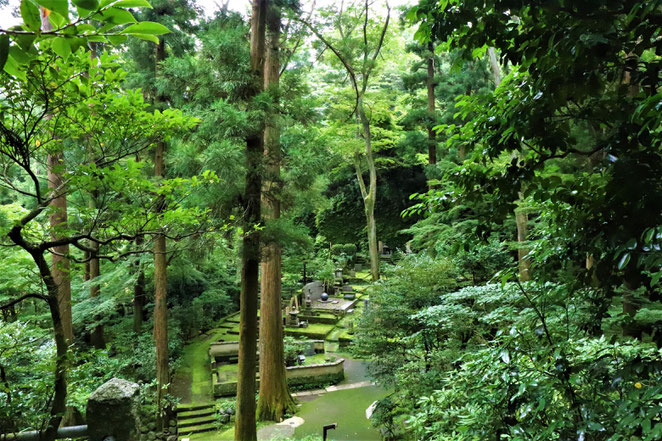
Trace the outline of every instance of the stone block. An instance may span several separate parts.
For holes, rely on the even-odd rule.
[[[88,429],[88,436],[90,441],[102,441],[111,435],[117,441],[138,441],[140,424],[139,417],[139,386],[135,383],[120,379],[114,378],[105,383],[92,393],[88,399],[86,414]]]

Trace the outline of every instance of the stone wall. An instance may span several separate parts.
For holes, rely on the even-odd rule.
[[[289,386],[298,389],[312,389],[322,387],[331,384],[336,384],[344,379],[344,359],[340,358],[336,362],[304,366],[295,366],[286,368],[287,381]],[[214,397],[231,396],[236,394],[237,385],[236,381],[226,382],[218,382],[216,375],[212,375]],[[259,379],[256,379],[256,386],[259,386]]]
[[[226,362],[231,360],[235,360],[238,356],[239,348],[239,342],[216,342],[210,344],[209,354],[212,364],[215,362]],[[314,346],[315,353],[324,353],[324,340],[320,339],[321,340],[304,340],[303,342],[307,344],[312,343]]]
[[[238,356],[239,348],[239,342],[216,342],[211,344],[209,350],[209,354],[213,362],[214,361],[225,361],[232,358],[236,358]]]
[[[315,339],[319,339],[322,340],[326,338],[328,332],[314,332],[310,330],[312,328],[291,328],[284,330],[286,336],[299,337],[299,338],[304,337]]]
[[[322,317],[314,315],[300,315],[299,318],[301,320],[313,324],[317,323],[322,324],[336,324],[340,318],[336,317]]]
[[[344,379],[344,360],[342,358],[334,362],[305,366],[297,366],[287,367],[286,373],[288,385],[292,387],[303,387],[310,388],[319,387],[340,382]]]

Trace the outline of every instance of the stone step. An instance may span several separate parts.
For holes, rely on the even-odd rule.
[[[177,408],[177,413],[189,411],[203,410],[210,409],[214,409],[215,407],[215,403],[194,403],[190,404],[179,404]]]
[[[185,420],[212,415],[216,412],[214,408],[205,408],[207,409],[181,411],[177,413],[177,419],[181,421],[181,420]]]
[[[183,420],[178,418],[177,427],[179,432],[188,430],[189,427],[198,426],[213,423],[215,422],[215,418],[212,414],[208,416],[205,416],[196,418],[186,419]]]
[[[187,437],[187,435],[191,434],[209,432],[217,430],[215,424],[205,424],[197,426],[189,427],[182,429],[180,429],[178,435],[179,439]]]

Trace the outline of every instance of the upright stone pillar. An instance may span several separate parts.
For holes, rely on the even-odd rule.
[[[138,441],[140,436],[138,410],[139,412],[139,385],[122,379],[113,378],[98,388],[88,399],[86,414],[89,441],[103,441],[108,437],[114,437],[114,441]]]

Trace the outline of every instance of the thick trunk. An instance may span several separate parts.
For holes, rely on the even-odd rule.
[[[634,287],[641,285],[638,283],[632,283],[633,279],[637,279],[637,277],[630,268],[626,268],[624,276],[624,285],[627,291],[623,294],[622,305],[622,309],[624,314],[630,317],[630,321],[623,326],[623,335],[640,339],[641,337],[641,330],[634,321],[634,318],[640,307],[634,300]],[[632,77],[631,72],[626,70],[624,73],[623,83],[628,85],[627,91],[627,95],[634,98],[639,93],[639,89],[638,85],[632,83]],[[632,56],[633,54],[629,52],[628,56]],[[631,259],[634,261],[637,259]]]
[[[489,62],[492,73],[495,86],[499,86],[502,79],[502,77],[499,62],[494,48],[490,47],[487,50]]]
[[[169,383],[169,364],[167,322],[167,279],[166,238],[164,234],[157,234],[154,239],[153,249],[154,265],[154,283],[155,295],[154,318],[154,337],[156,349],[156,365],[158,422],[162,429],[167,424],[167,416],[164,410],[163,396],[168,392],[167,388]],[[165,175],[165,163],[164,158],[166,147],[165,141],[159,141],[154,150],[154,175],[157,180],[163,179]],[[158,75],[160,68],[159,64],[165,59],[165,41],[161,38],[156,48],[155,67],[156,75]],[[165,201],[160,197],[157,203],[157,209],[160,213],[164,208]],[[157,106],[163,101],[158,92],[155,99]]]
[[[88,267],[89,271],[88,276],[88,280],[92,280],[92,281],[100,276],[100,261],[98,257],[99,253],[99,244],[95,242],[91,242],[90,247],[93,251],[90,254],[90,259],[88,263]],[[90,336],[90,340],[93,346],[98,349],[102,349],[106,346],[105,342],[103,325],[100,324],[95,327]],[[90,296],[93,298],[97,297],[100,293],[100,286],[98,283],[94,283],[90,288]],[[90,207],[92,208],[96,208],[96,199],[97,195],[96,192],[92,196]],[[99,316],[94,318],[98,320]]]
[[[135,266],[138,273],[135,285],[133,291],[134,296],[133,301],[133,331],[136,333],[140,333],[142,328],[145,302],[145,274],[139,260],[137,260]],[[139,247],[142,243],[142,238],[137,238],[135,244]]]
[[[518,259],[519,277],[521,281],[529,281],[531,277],[530,270],[530,261],[528,257],[529,249],[525,244],[527,240],[528,232],[528,215],[523,209],[519,208],[515,210],[515,215],[517,231],[518,251]]]
[[[68,245],[54,247],[52,258],[52,274],[54,282],[57,287],[57,300],[59,307],[63,330],[65,338],[70,345],[73,341],[73,331],[71,305],[70,262],[68,257],[69,251]],[[53,231],[52,237],[54,240],[59,238],[57,231],[66,227],[67,221],[67,205],[66,196],[63,194],[52,201],[51,205],[54,209],[52,213],[49,217],[50,225]],[[62,166],[63,160],[63,155],[58,154],[48,156],[48,177],[49,189],[54,190],[60,188],[63,182],[63,177],[61,173],[58,169]]]
[[[432,42],[428,42],[429,57],[427,63],[427,108],[429,121],[428,124],[428,156],[429,164],[433,165],[437,163],[437,150],[436,131],[432,129],[435,125],[435,91],[434,68],[434,47]]]
[[[157,235],[154,240],[153,252],[154,254],[154,279],[155,295],[154,318],[154,337],[156,349],[156,372],[158,392],[157,393],[157,406],[162,417],[163,396],[167,393],[167,387],[169,380],[167,321],[167,302],[166,243],[165,236],[161,235]]]
[[[253,441],[257,440],[255,398],[256,388],[255,384],[257,340],[258,279],[260,256],[260,235],[253,227],[261,222],[261,167],[264,151],[262,128],[258,127],[246,138],[246,172],[244,196],[244,226],[240,303],[240,325],[236,420],[234,437],[235,441]],[[251,53],[252,89],[248,94],[249,99],[262,91],[264,82],[265,23],[268,0],[253,0],[251,23]]]
[[[97,256],[98,256],[98,244],[95,243],[92,247],[95,250],[92,254],[89,264],[89,277],[92,281],[100,276],[100,262]],[[98,324],[91,333],[90,337],[92,345],[96,348],[101,349],[105,348],[106,345],[104,335],[104,325]],[[100,285],[96,283],[90,287],[90,296],[94,298],[100,294]],[[100,317],[96,317],[97,321]]]
[[[365,158],[367,163],[369,175],[369,182],[367,188],[364,182],[358,159],[355,159],[355,166],[359,185],[363,198],[366,221],[368,241],[368,247],[372,280],[375,281],[379,279],[379,253],[377,243],[377,239],[376,226],[374,212],[376,200],[377,183],[376,168],[372,151],[370,124],[365,112],[362,96],[358,101],[357,109],[361,133],[365,144]]]
[[[282,248],[277,238],[264,245],[262,256],[261,273],[260,334],[260,358],[259,362],[260,380],[259,398],[257,409],[257,418],[262,421],[279,421],[285,413],[289,413],[295,410],[295,404],[287,388],[283,338],[283,328],[281,304]],[[279,57],[280,23],[280,10],[272,3],[267,11],[266,26],[267,35],[265,73],[265,89],[271,90],[276,98],[273,109],[268,116],[264,132],[264,152],[266,164],[266,172],[262,196],[262,208],[265,221],[280,219],[280,204],[281,190],[280,169],[281,165],[280,132],[278,117],[278,91],[280,68]]]
[[[52,265],[52,277],[57,289],[57,302],[60,311],[59,315],[64,336],[68,344],[73,343],[73,331],[71,307],[70,263],[68,258],[69,246],[64,245],[53,248]],[[58,238],[57,230],[66,228],[67,220],[67,202],[66,197],[63,192],[59,197],[55,198],[51,204],[53,211],[49,218],[53,240]],[[47,162],[48,171],[47,175],[49,190],[60,189],[64,181],[63,176],[64,157],[60,152],[48,155]],[[40,8],[42,22],[41,27],[42,31],[52,31],[52,26],[49,19],[50,11],[44,8]],[[50,120],[51,115],[45,117]]]

